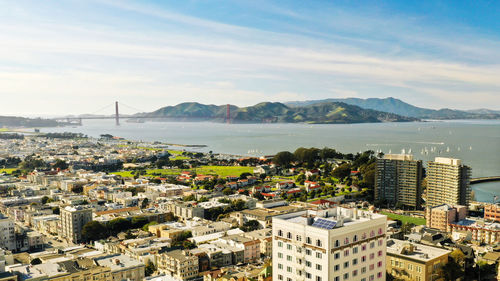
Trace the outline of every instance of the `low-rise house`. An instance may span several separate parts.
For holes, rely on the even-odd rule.
[[[145,264],[136,260],[128,256],[122,255],[111,255],[107,256],[101,257],[95,259],[96,264],[102,266],[111,268],[112,281],[121,281],[125,280],[130,281],[142,281],[145,276]]]

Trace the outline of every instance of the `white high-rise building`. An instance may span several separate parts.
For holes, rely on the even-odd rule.
[[[309,210],[273,217],[273,281],[339,281],[350,280],[363,281],[386,280],[386,226],[387,220],[386,216],[353,209],[336,207],[327,209]]]
[[[12,219],[10,219],[2,216],[1,214],[0,216],[0,248],[6,249],[9,250],[16,250],[15,225]]]
[[[60,238],[65,239],[73,243],[80,243],[82,240],[82,236],[81,232],[85,224],[92,221],[92,209],[86,207],[80,206],[68,206],[60,210],[61,211],[60,215],[61,219],[61,231],[59,234]]]

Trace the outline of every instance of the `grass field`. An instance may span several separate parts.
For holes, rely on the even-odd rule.
[[[18,169],[16,168],[2,168],[4,169],[0,169],[0,174],[3,173],[10,174],[14,171]]]
[[[412,223],[416,225],[424,225],[426,224],[426,220],[423,218],[418,218],[404,215],[400,215],[382,211],[380,213],[387,216],[389,218],[395,220],[399,220],[403,223],[408,222],[408,223]]]
[[[253,172],[253,167],[239,166],[203,166],[193,169],[146,169],[146,176],[153,176],[153,174],[174,175],[180,174],[183,171],[192,171],[197,173],[195,174],[214,175],[219,175],[220,177],[233,176],[231,175],[238,176],[241,174],[246,172],[251,173]],[[121,171],[111,173],[114,174],[119,175],[123,177],[132,177],[132,171]]]

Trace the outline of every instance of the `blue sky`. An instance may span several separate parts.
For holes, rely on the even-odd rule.
[[[116,100],[146,111],[187,101],[217,104],[251,105],[264,101],[283,101],[347,97],[395,97],[418,106],[433,108],[451,107],[461,109],[484,108],[500,109],[500,3],[496,1],[404,1],[126,1],[100,0],[74,1],[16,1],[0,1],[0,74],[1,114],[21,115],[85,113],[92,112]]]

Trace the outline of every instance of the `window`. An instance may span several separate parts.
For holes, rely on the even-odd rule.
[[[370,255],[370,259],[371,261],[374,257],[374,253],[371,253]]]
[[[340,281],[340,277],[338,276],[337,275],[334,279],[334,281]]]
[[[340,257],[340,253],[338,252],[337,251],[334,255],[334,259],[339,259]]]
[[[310,261],[306,261],[305,263],[307,267],[311,267],[311,265],[312,265]]]
[[[358,252],[358,247],[353,247],[353,254],[357,254]]]
[[[374,237],[375,236],[375,232],[372,230],[370,233],[370,237]]]
[[[320,264],[316,264],[316,269],[318,270],[322,270],[322,266]]]
[[[382,251],[380,251],[382,250],[378,251],[378,257],[382,256]]]
[[[349,262],[347,261],[348,262],[344,262],[344,268],[348,268],[349,266]]]
[[[372,263],[369,267],[369,269],[370,271],[374,269],[374,265]]]
[[[408,264],[408,270],[413,271],[413,265],[412,264]]]
[[[278,269],[283,269],[283,265],[282,264],[278,264]]]
[[[278,276],[278,280],[283,280],[283,276],[281,274],[279,275]]]
[[[366,273],[366,267],[362,267],[361,269],[361,273]]]
[[[349,239],[347,236],[344,241],[344,245],[349,244]]]
[[[296,247],[296,249],[297,253],[301,253],[302,252],[302,248],[298,247]]]
[[[283,236],[283,234],[282,230],[278,230],[278,236]]]
[[[310,237],[306,237],[306,242],[307,244],[311,244],[311,238]]]
[[[353,240],[353,242],[357,242],[358,240],[358,236],[356,235],[354,235]]]
[[[302,264],[302,259],[297,259],[298,264]]]
[[[292,281],[292,279],[291,278],[287,278],[287,281]]]
[[[335,243],[335,247],[339,247],[340,245],[339,240],[336,240]]]
[[[311,255],[312,251],[310,249],[306,249],[306,255]]]
[[[320,258],[321,259],[322,258],[322,254],[320,252],[316,252],[316,258]]]
[[[370,246],[371,249],[375,247],[375,243],[373,241],[372,243],[371,241]]]
[[[362,245],[361,249],[362,247],[362,251],[365,251],[366,249],[366,245]]]
[[[287,256],[287,261],[292,261],[292,256],[288,255]]]
[[[338,264],[334,266],[334,271],[338,271],[340,268],[340,264],[339,266]]]
[[[344,251],[344,257],[350,256],[349,255],[349,250],[347,249],[345,250]]]
[[[292,268],[289,266],[287,266],[287,272],[291,273],[292,272]]]
[[[377,267],[381,267],[382,265],[382,261],[378,261],[380,262],[377,262]]]
[[[321,247],[322,245],[322,244],[321,240],[317,239],[316,242],[316,246]]]
[[[283,245],[284,244],[280,241],[278,241],[278,247],[282,247]]]
[[[366,233],[363,233],[362,235],[362,239],[366,239]]]
[[[296,235],[296,239],[297,241],[301,241],[301,236],[300,235]]]
[[[283,256],[283,254],[282,253],[278,253],[278,258],[282,258]]]
[[[306,274],[305,272],[306,278],[311,279],[311,277],[312,277],[310,273],[306,272]]]
[[[320,276],[316,276],[316,281],[321,281],[322,280]]]
[[[291,244],[287,244],[287,248],[288,250],[292,250],[292,245]]]
[[[379,228],[378,231],[378,233],[380,236],[383,232],[382,228]]]
[[[292,238],[292,234],[289,232],[287,232],[287,238],[290,239]]]
[[[370,275],[369,277],[369,281],[373,281],[374,279],[374,275]]]
[[[349,275],[350,274],[346,273],[344,275],[344,280],[345,280],[349,279]]]
[[[377,274],[377,278],[382,278],[382,272],[378,272]]]
[[[297,270],[297,273],[300,277],[302,275],[302,271],[301,270]]]
[[[353,259],[353,263],[352,261],[353,265],[357,265],[358,263],[358,259],[357,258]]]
[[[366,261],[366,256],[362,256],[361,261],[364,262]]]
[[[378,240],[378,246],[382,246],[383,244],[383,239],[379,239],[381,240]]]

